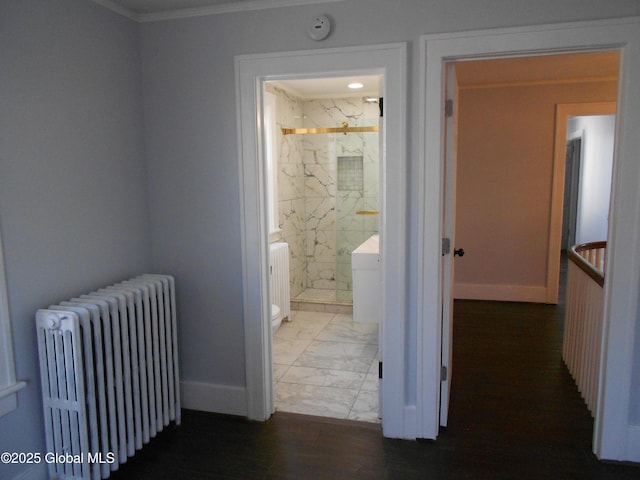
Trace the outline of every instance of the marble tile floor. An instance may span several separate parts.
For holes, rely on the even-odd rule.
[[[378,412],[378,323],[357,323],[352,320],[352,315],[304,311],[291,311],[291,322],[284,322],[274,335],[273,344],[276,410],[304,414],[379,423]]]

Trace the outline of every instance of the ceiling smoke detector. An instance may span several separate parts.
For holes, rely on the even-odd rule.
[[[307,32],[310,38],[314,40],[319,41],[324,39],[330,35],[331,29],[331,24],[329,18],[325,15],[319,15],[314,17],[308,27]]]

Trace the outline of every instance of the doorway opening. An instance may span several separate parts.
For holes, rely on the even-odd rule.
[[[358,262],[352,262],[352,253],[373,236],[379,238],[380,185],[385,184],[381,169],[379,131],[382,106],[379,89],[384,80],[379,74],[346,77],[291,79],[264,82],[265,170],[267,174],[267,213],[269,229],[269,261],[273,331],[274,402],[276,410],[378,423],[378,335],[380,319],[372,315],[354,318],[354,304],[363,301],[353,297],[354,271]],[[378,285],[377,291],[370,292],[365,300],[369,303],[378,301],[381,293]],[[284,254],[288,272],[278,261]]]
[[[614,152],[616,102],[604,102],[573,105],[560,105],[557,110],[557,122],[566,122],[566,157],[562,242],[562,249],[566,250],[574,245],[607,240]],[[557,128],[558,143],[563,132]]]
[[[611,51],[455,62],[459,94],[457,147],[456,243],[465,248],[467,255],[456,260],[454,297],[467,299],[525,301],[553,304],[557,302],[558,278],[561,245],[563,192],[565,175],[564,158],[556,158],[556,135],[563,135],[556,123],[563,121],[556,112],[563,105],[580,105],[611,102],[615,104],[618,92],[619,53]],[[608,212],[608,197],[602,199],[603,207]],[[596,238],[583,241],[598,241],[604,238]],[[565,148],[563,136],[560,148]]]
[[[616,120],[617,143],[615,147],[614,177],[612,186],[609,245],[607,255],[604,314],[607,320],[600,359],[604,369],[600,374],[598,392],[602,407],[596,412],[593,448],[598,458],[623,460],[637,457],[630,452],[637,452],[638,437],[631,434],[635,412],[633,401],[637,376],[631,374],[637,349],[634,338],[638,307],[637,297],[640,266],[637,237],[640,203],[637,185],[638,164],[634,155],[637,150],[638,137],[633,134],[640,122],[637,98],[632,94],[638,83],[638,58],[628,53],[637,48],[638,18],[603,21],[427,35],[421,36],[420,74],[425,93],[420,100],[420,161],[417,167],[416,187],[420,212],[417,239],[419,297],[417,301],[417,405],[419,437],[437,439],[440,420],[440,389],[443,379],[443,334],[442,309],[447,287],[442,282],[442,216],[444,211],[442,182],[445,165],[443,161],[445,125],[443,112],[444,66],[447,62],[486,58],[498,58],[610,50],[620,52],[619,109]]]
[[[556,304],[559,298],[563,220],[563,208],[565,189],[565,157],[567,118],[559,114],[565,104],[582,106],[596,102],[615,107],[618,91],[619,52],[615,51],[592,52],[451,62],[451,68],[455,70],[455,97],[457,117],[454,122],[456,145],[453,160],[447,156],[446,169],[453,167],[457,173],[452,211],[456,245],[464,247],[466,255],[455,260],[455,272],[450,293],[453,298],[465,300],[524,302]],[[451,357],[453,329],[452,316],[448,319],[443,318],[443,360]],[[608,213],[609,201],[608,194],[603,207]],[[606,180],[610,193],[611,173]],[[467,311],[473,303],[462,303]],[[446,410],[441,417],[446,425]],[[559,122],[564,122],[564,128],[558,128]]]
[[[404,387],[407,378],[404,361],[406,354],[405,336],[406,258],[406,228],[405,224],[406,200],[401,192],[406,191],[405,124],[406,44],[387,44],[381,45],[240,56],[236,57],[236,67],[242,213],[243,293],[245,347],[247,415],[249,419],[265,421],[275,412],[272,331],[270,316],[272,312],[269,282],[269,233],[267,225],[266,202],[267,198],[264,155],[263,98],[264,83],[282,80],[376,75],[381,79],[380,94],[384,99],[384,116],[381,120],[381,170],[379,230],[381,242],[379,248],[381,289],[379,355],[384,365],[385,376],[379,384],[382,432],[385,436],[404,437],[406,429]]]
[[[561,249],[566,252],[572,246],[576,244],[576,235],[580,178],[580,169],[582,161],[582,152],[583,136],[582,132],[577,131],[567,136],[566,149],[565,184],[564,188],[563,219]]]

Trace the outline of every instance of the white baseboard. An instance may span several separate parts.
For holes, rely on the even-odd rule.
[[[458,299],[479,300],[511,301],[516,302],[525,302],[546,303],[547,299],[547,290],[545,286],[529,286],[507,285],[467,284],[456,283],[454,286],[454,298]]]
[[[181,405],[183,408],[209,412],[243,416],[247,416],[246,391],[245,387],[234,387],[223,385],[195,382],[181,381],[181,395],[182,393]]]
[[[417,410],[415,405],[409,405],[404,407],[404,419],[403,434],[403,438],[407,440],[415,440],[417,437]]]
[[[640,425],[629,425],[627,431],[626,453],[623,461],[630,462],[640,463]]]
[[[46,480],[48,477],[47,464],[43,462],[42,463],[33,465],[29,468],[24,471],[17,476],[12,479],[15,480]]]

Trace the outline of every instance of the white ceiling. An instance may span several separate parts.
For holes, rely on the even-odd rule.
[[[156,13],[161,11],[176,10],[188,8],[197,8],[208,7],[214,5],[218,6],[223,3],[236,4],[240,4],[246,0],[111,0],[115,3],[136,13]]]
[[[379,76],[357,76],[326,78],[299,79],[281,80],[273,83],[288,90],[300,98],[334,98],[357,97],[366,97],[364,96],[378,97],[380,94]],[[349,89],[348,84],[355,82],[361,83],[365,86],[361,89]]]

